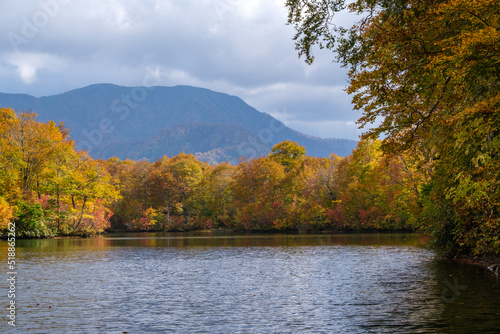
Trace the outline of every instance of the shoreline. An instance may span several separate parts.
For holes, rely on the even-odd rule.
[[[465,256],[449,257],[441,257],[444,259],[455,262],[463,263],[467,264],[480,266],[489,269],[489,267],[495,264],[500,264],[500,256],[485,255],[480,257],[475,256],[469,257]],[[500,279],[500,276],[496,277]]]

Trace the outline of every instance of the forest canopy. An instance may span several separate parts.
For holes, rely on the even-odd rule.
[[[242,161],[237,165],[224,164],[212,165],[199,161],[192,155],[183,153],[173,157],[164,157],[155,162],[112,159],[106,160],[94,160],[84,152],[76,151],[73,142],[63,124],[37,122],[35,114],[25,113],[16,114],[12,109],[1,109],[0,200],[1,226],[5,236],[9,222],[15,222],[17,237],[45,237],[65,235],[90,235],[110,230],[133,231],[183,231],[203,229],[227,229],[239,231],[305,231],[414,230],[417,226],[419,187],[425,177],[418,174],[402,156],[388,158],[382,155],[379,141],[361,141],[352,155],[343,158],[333,154],[328,158],[308,157],[304,148],[294,142],[286,141],[276,145],[267,156]]]

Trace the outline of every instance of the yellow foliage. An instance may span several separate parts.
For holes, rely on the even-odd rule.
[[[7,228],[9,223],[10,223],[14,215],[14,208],[9,205],[4,199],[0,197],[0,230]]]

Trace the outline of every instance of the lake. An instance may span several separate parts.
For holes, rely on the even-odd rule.
[[[484,268],[439,259],[418,234],[349,234],[329,235],[257,234],[239,235],[211,233],[144,233],[140,234],[114,234],[84,239],[18,240],[16,250],[17,269],[16,282],[16,329],[9,327],[7,316],[7,242],[0,241],[3,277],[0,286],[3,313],[0,332],[15,333],[324,333],[498,333],[500,329],[500,280]]]

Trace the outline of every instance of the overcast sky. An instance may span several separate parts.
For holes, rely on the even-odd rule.
[[[142,86],[153,73],[160,86],[190,85],[201,87],[238,96],[260,111],[271,114],[296,130],[315,136],[357,139],[360,132],[354,122],[360,115],[351,108],[350,98],[344,91],[347,81],[346,70],[332,62],[333,56],[329,51],[316,51],[316,63],[308,65],[297,56],[293,42],[294,28],[285,24],[288,16],[282,0],[25,0],[20,1],[0,0],[0,93],[27,93],[38,97],[57,94],[96,83],[110,83],[127,86]]]

